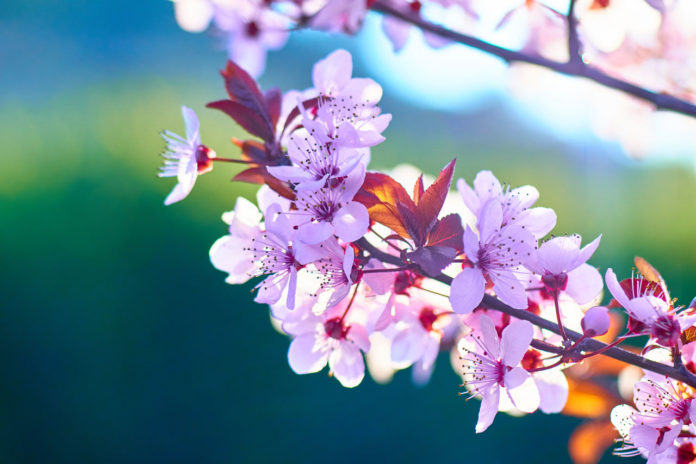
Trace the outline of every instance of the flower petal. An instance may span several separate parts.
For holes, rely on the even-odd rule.
[[[508,395],[515,407],[526,413],[530,413],[539,408],[540,402],[540,395],[536,384],[529,373],[521,368],[516,368],[505,374],[505,382],[507,386],[508,383],[516,385],[514,388],[506,388]]]
[[[500,399],[500,388],[495,384],[491,389],[483,394],[483,396],[479,412],[477,424],[475,429],[477,433],[482,433],[492,424],[498,411]]]
[[[485,280],[481,271],[476,268],[466,268],[459,274],[454,279],[451,286],[449,299],[453,309],[456,313],[463,314],[469,314],[479,305],[483,298],[485,287]]]
[[[533,337],[534,329],[533,325],[527,321],[518,320],[513,322],[503,330],[501,340],[501,357],[504,364],[510,367],[518,366],[521,361],[531,342]]]
[[[352,242],[357,240],[366,234],[369,224],[369,215],[366,207],[360,203],[352,201],[339,209],[335,214],[332,222],[337,236],[342,240],[346,242]]]
[[[288,359],[290,367],[295,373],[300,374],[314,373],[319,371],[325,366],[329,356],[329,351],[322,348],[322,344],[318,343],[314,333],[307,333],[294,338],[290,345],[288,353]]]

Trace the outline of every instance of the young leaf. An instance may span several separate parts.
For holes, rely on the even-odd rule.
[[[363,204],[368,210],[371,220],[383,224],[391,229],[402,237],[407,238],[411,237],[399,211],[399,204],[403,208],[411,211],[415,211],[415,205],[403,187],[391,177],[385,174],[372,172],[368,172],[366,176],[362,187],[355,196],[354,200]]]
[[[272,142],[274,139],[274,132],[268,120],[265,119],[255,111],[237,102],[230,100],[222,100],[213,102],[206,105],[209,108],[217,109],[227,114],[248,132],[266,141]]]
[[[264,97],[270,120],[273,127],[277,125],[281,113],[282,103],[282,93],[279,89],[275,88],[269,90],[265,92]]]
[[[330,97],[320,96],[314,98],[303,101],[301,104],[304,108],[304,109],[309,110],[318,107],[320,101],[326,101]],[[292,122],[300,115],[300,111],[298,107],[299,106],[295,106],[286,118],[282,133],[285,133],[287,129],[291,126]]]
[[[429,246],[443,246],[452,248],[459,252],[463,252],[463,229],[460,216],[455,213],[444,217],[437,221],[429,233],[427,242]]]
[[[257,184],[266,184],[273,190],[280,195],[291,200],[295,200],[295,195],[287,183],[283,182],[271,175],[267,170],[265,166],[257,166],[255,167],[249,168],[237,174],[236,176],[231,180]]]
[[[412,252],[406,254],[406,257],[419,266],[423,272],[432,277],[439,275],[443,269],[451,263],[457,253],[453,248],[437,246],[428,246],[419,248]]]
[[[416,203],[418,207],[417,209],[422,229],[424,233],[430,229],[437,218],[443,205],[450,187],[456,161],[455,158],[443,169],[433,184],[428,187]]]
[[[421,198],[424,193],[423,174],[421,174],[418,178],[414,186],[413,199],[416,204],[418,204],[419,203]]]
[[[247,72],[232,61],[228,60],[226,68],[221,73],[224,79],[227,92],[231,100],[236,102],[248,108],[266,121],[269,126],[271,125],[271,118],[268,110],[266,101],[256,82]]]

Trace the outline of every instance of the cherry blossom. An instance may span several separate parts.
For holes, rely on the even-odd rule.
[[[517,321],[512,323],[503,330],[501,339],[498,337],[494,324],[486,315],[480,318],[480,333],[474,333],[461,341],[458,346],[463,362],[463,376],[465,384],[473,396],[480,396],[482,401],[475,433],[484,432],[492,423],[499,409],[501,395],[506,395],[515,407],[525,412],[533,412],[539,407],[540,399],[539,392],[530,374],[519,365],[533,337],[533,326],[527,321]]]
[[[334,308],[320,315],[316,315],[310,311],[306,312],[304,320],[283,326],[293,338],[288,351],[288,362],[295,373],[302,374],[318,372],[328,363],[331,374],[345,387],[351,388],[360,384],[364,376],[364,362],[362,353],[370,350],[369,334],[363,325],[357,322],[350,322],[351,314],[346,318],[346,311],[351,310],[350,306],[343,305]]]
[[[581,238],[578,234],[567,237],[555,237],[543,243],[527,262],[525,266],[533,272],[541,276],[544,286],[551,292],[564,291],[580,304],[587,303],[596,297],[603,287],[602,279],[597,269],[585,263],[592,255],[599,245],[601,236],[581,249],[580,246]]]
[[[527,307],[527,297],[525,287],[516,273],[521,272],[521,267],[531,256],[536,242],[530,233],[517,224],[501,227],[503,219],[503,208],[498,198],[492,198],[481,208],[478,223],[480,237],[468,226],[464,234],[464,247],[467,257],[472,267],[465,268],[455,277],[451,287],[450,301],[455,312],[466,314],[475,309],[481,301],[485,292],[487,278],[492,282],[494,291],[500,300],[515,308],[523,309]]]
[[[198,175],[210,171],[212,167],[211,159],[215,157],[215,152],[201,143],[199,128],[199,121],[194,111],[186,106],[182,106],[182,113],[186,127],[186,138],[182,137],[169,131],[165,131],[161,134],[167,145],[166,150],[162,155],[165,159],[164,164],[159,173],[159,177],[177,177],[177,184],[165,200],[165,206],[183,200],[191,191]]]
[[[478,217],[484,206],[489,200],[494,198],[499,200],[502,206],[502,226],[515,224],[528,230],[537,239],[544,237],[552,230],[556,223],[556,214],[552,209],[539,207],[531,208],[539,196],[538,190],[531,186],[525,186],[512,189],[508,186],[503,186],[495,176],[489,171],[480,171],[473,181],[473,189],[462,179],[457,180],[457,188],[466,205],[473,214]]]
[[[609,267],[605,277],[607,288],[618,302],[635,321],[641,323],[644,327],[635,330],[649,334],[660,344],[666,346],[675,346],[679,344],[681,332],[696,324],[696,316],[687,312],[676,310],[666,299],[666,292],[657,284],[647,281],[642,278],[630,280],[631,294],[627,293],[619,282],[613,270]]]

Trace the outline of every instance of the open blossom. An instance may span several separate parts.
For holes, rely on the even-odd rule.
[[[311,18],[310,24],[313,28],[335,32],[344,32],[352,34],[358,31],[367,12],[367,0],[327,0],[325,6]]]
[[[476,427],[477,434],[485,431],[492,423],[499,409],[501,395],[506,395],[515,407],[525,412],[533,412],[539,407],[540,399],[539,393],[529,372],[519,366],[533,338],[533,325],[527,321],[516,321],[507,326],[502,333],[502,339],[498,337],[494,324],[487,316],[481,316],[480,321],[480,332],[472,334],[460,341],[458,349],[462,358],[464,382],[472,395],[483,397]]]
[[[651,460],[658,458],[657,462],[671,462],[661,461],[658,457],[663,454],[670,448],[675,446],[675,440],[682,431],[683,426],[692,424],[696,416],[696,404],[693,400],[693,390],[673,380],[664,378],[649,378],[634,384],[634,400],[637,410],[627,405],[620,405],[613,409],[611,417],[614,425],[622,436],[623,446],[614,453],[623,456],[633,456],[641,454]]]
[[[322,251],[322,257],[314,262],[313,265],[319,275],[320,281],[319,292],[328,295],[328,299],[326,302],[326,308],[331,308],[337,305],[346,297],[357,278],[354,274],[355,252],[352,246],[348,245],[344,248],[340,246],[335,238],[331,238],[313,248]]]
[[[604,286],[601,277],[596,268],[585,263],[592,255],[599,245],[601,236],[581,249],[581,238],[578,234],[566,237],[556,237],[543,243],[532,255],[531,259],[526,263],[525,267],[540,276],[545,287],[551,292],[564,291],[579,304],[585,304],[597,296]]]
[[[345,387],[354,387],[361,383],[364,376],[364,361],[362,353],[370,350],[369,334],[363,324],[359,321],[355,321],[355,310],[360,308],[353,308],[347,305],[340,305],[319,315],[307,310],[303,319],[292,323],[283,325],[284,330],[294,337],[290,345],[288,353],[288,360],[291,367],[298,374],[314,373],[320,371],[328,362],[331,374]]]
[[[287,18],[270,8],[267,3],[259,0],[230,1],[220,0],[174,0],[175,13],[177,21],[182,28],[190,32],[200,32],[208,28],[209,24],[213,23],[218,32],[224,35],[229,56],[243,68],[253,76],[259,76],[265,68],[267,50],[280,49],[287,41],[290,23]]]
[[[696,316],[689,311],[678,312],[667,299],[666,291],[657,284],[641,278],[628,280],[631,289],[628,293],[619,282],[613,270],[608,268],[605,278],[607,287],[613,296],[635,322],[643,325],[635,331],[649,334],[659,344],[666,346],[676,346],[680,344],[680,336],[682,332],[696,323]]]
[[[514,224],[526,229],[537,239],[542,238],[552,230],[556,223],[556,214],[551,208],[532,207],[540,195],[537,189],[531,186],[525,186],[512,189],[508,186],[504,187],[496,177],[489,171],[480,171],[473,182],[473,189],[462,179],[458,179],[457,186],[458,190],[466,205],[473,214],[478,217],[484,206],[489,200],[494,198],[499,200],[502,206],[502,226]]]
[[[503,220],[503,208],[498,198],[491,198],[483,207],[479,215],[478,225],[480,237],[468,225],[464,235],[464,249],[471,266],[462,270],[455,278],[451,286],[450,301],[455,312],[465,314],[474,310],[480,303],[485,293],[487,280],[493,283],[493,289],[500,300],[515,308],[522,309],[527,308],[527,296],[525,287],[517,275],[521,271],[521,267],[532,254],[536,242],[530,233],[516,224],[500,228]]]
[[[194,111],[186,106],[182,106],[182,113],[186,127],[186,138],[182,137],[169,131],[165,131],[161,134],[167,145],[166,149],[162,156],[165,158],[164,166],[160,169],[159,177],[177,177],[177,184],[165,200],[165,206],[183,200],[191,191],[198,175],[210,171],[212,167],[212,160],[215,156],[215,152],[201,143],[199,128],[199,121]]]
[[[360,166],[344,178],[334,179],[326,185],[316,190],[303,190],[298,192],[295,202],[297,210],[291,212],[298,220],[297,237],[300,241],[310,244],[317,244],[326,240],[335,234],[341,239],[347,242],[352,242],[362,237],[367,231],[369,224],[369,217],[367,209],[364,205],[353,200],[363,181],[365,175],[364,168]]]
[[[267,168],[270,174],[279,179],[296,184],[297,190],[316,190],[325,186],[329,178],[346,177],[361,161],[365,153],[359,150],[347,148],[341,148],[335,144],[318,143],[314,138],[309,135],[305,136],[295,133],[290,138],[288,145],[288,156],[291,162],[290,166],[271,166]]]
[[[352,78],[352,58],[349,52],[342,50],[336,50],[314,66],[313,75],[314,90],[319,96],[328,97],[320,100],[315,117],[311,117],[301,104],[299,108],[303,115],[303,124],[307,131],[321,143],[336,143],[343,147],[351,147],[355,148],[372,146],[382,142],[385,138],[381,135],[391,120],[391,114],[382,114],[378,104],[382,96],[382,87],[370,78]]]

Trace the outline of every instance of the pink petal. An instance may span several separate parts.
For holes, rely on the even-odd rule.
[[[463,314],[469,314],[479,305],[482,300],[485,289],[485,280],[481,271],[476,268],[466,268],[459,274],[454,279],[451,286],[449,299],[453,309],[456,313]]]
[[[570,270],[570,265],[576,260],[580,253],[579,246],[576,239],[572,237],[556,237],[542,244],[538,251],[539,260],[545,269],[552,274],[557,275]]]
[[[496,295],[501,301],[514,308],[519,309],[526,309],[528,305],[527,293],[524,284],[516,277],[512,271],[501,271],[492,271],[488,273],[493,282]]]
[[[463,235],[463,240],[464,250],[469,260],[474,263],[478,262],[478,256],[480,248],[479,243],[479,239],[475,232],[467,225],[465,231]]]
[[[382,28],[385,34],[392,44],[394,53],[401,50],[409,37],[411,30],[411,25],[403,21],[389,16],[384,16],[382,22]]]
[[[329,357],[329,367],[338,381],[345,387],[352,388],[360,384],[364,376],[364,361],[361,352],[357,346],[349,342],[342,342],[339,348],[334,350]]]
[[[488,316],[482,315],[479,319],[479,328],[481,332],[483,345],[487,351],[486,356],[493,359],[498,359],[500,355],[500,341],[498,337],[497,331],[493,322]]]
[[[397,363],[411,364],[421,357],[423,350],[423,331],[419,332],[410,328],[406,328],[397,333],[392,340],[391,351],[391,360]]]
[[[490,198],[499,198],[502,194],[502,188],[500,183],[496,177],[489,171],[485,170],[478,173],[473,183],[475,191],[479,198],[481,205],[485,204]]]
[[[286,303],[287,308],[291,310],[295,309],[295,304],[297,284],[297,270],[294,265],[290,269],[290,273],[288,281],[288,287]]]
[[[534,331],[533,325],[527,321],[518,320],[513,322],[503,330],[501,340],[501,355],[503,363],[509,367],[513,367],[519,365],[532,340]]]
[[[480,242],[484,243],[488,241],[495,233],[499,231],[502,223],[502,206],[500,202],[496,197],[487,201],[483,206],[478,216],[477,226],[479,230]]]
[[[369,351],[371,345],[368,332],[367,332],[366,328],[359,324],[351,324],[347,337],[347,339],[352,341],[364,352]]]
[[[300,374],[314,373],[319,371],[325,366],[329,356],[329,351],[322,348],[322,344],[317,342],[314,333],[307,333],[294,338],[290,345],[288,353],[288,359],[290,367],[295,373]]]
[[[527,209],[518,214],[514,223],[518,225],[522,226],[532,234],[535,238],[539,239],[545,236],[555,227],[557,220],[556,214],[553,209],[547,208],[537,207],[533,208]]]
[[[530,413],[539,408],[540,402],[540,395],[536,384],[528,372],[521,368],[516,368],[505,374],[505,381],[507,386],[508,381],[516,386],[512,388],[506,388],[508,395],[515,407],[526,413]]]
[[[313,83],[315,88],[322,93],[327,94],[336,95],[350,80],[352,73],[352,58],[350,53],[342,49],[333,52],[324,59],[316,63],[313,69]]]
[[[338,210],[335,214],[332,222],[336,235],[342,240],[346,242],[352,242],[357,240],[365,235],[369,226],[369,215],[367,209],[363,204],[353,201],[351,201]]]
[[[481,203],[478,197],[472,188],[462,179],[458,179],[457,184],[457,189],[465,204],[472,214],[477,215],[481,207]]]
[[[587,245],[581,249],[578,257],[576,262],[574,263],[572,267],[576,267],[585,262],[589,260],[599,246],[602,235],[601,237],[601,233],[597,238]]]
[[[304,243],[312,245],[318,244],[326,240],[332,236],[334,232],[334,228],[332,224],[327,222],[310,222],[300,226],[296,232],[296,238]]]
[[[186,132],[186,137],[188,141],[197,145],[200,144],[200,137],[199,132],[200,126],[199,121],[196,114],[190,107],[182,106],[182,114],[185,122]]]
[[[477,433],[482,433],[492,424],[498,411],[500,398],[500,389],[496,384],[488,391],[484,393],[481,404],[478,417],[478,421],[475,429]]]
[[[254,262],[252,253],[244,250],[249,246],[251,240],[244,238],[227,235],[218,239],[211,248],[209,253],[211,262],[214,267],[229,274],[225,281],[231,284],[240,284],[246,282],[250,279],[252,274],[257,268],[257,264]]]
[[[572,271],[568,273],[568,281],[565,291],[578,305],[583,305],[593,300],[603,290],[603,283],[601,275],[596,268],[588,264],[584,263]]]
[[[605,275],[605,279],[606,285],[610,292],[622,307],[626,308],[630,303],[630,301],[623,289],[620,285],[617,279],[616,275],[611,268],[608,268]]]
[[[568,391],[569,387],[566,377],[560,369],[551,369],[534,373],[533,376],[540,394],[540,408],[545,414],[560,413],[566,403],[568,396]]]

